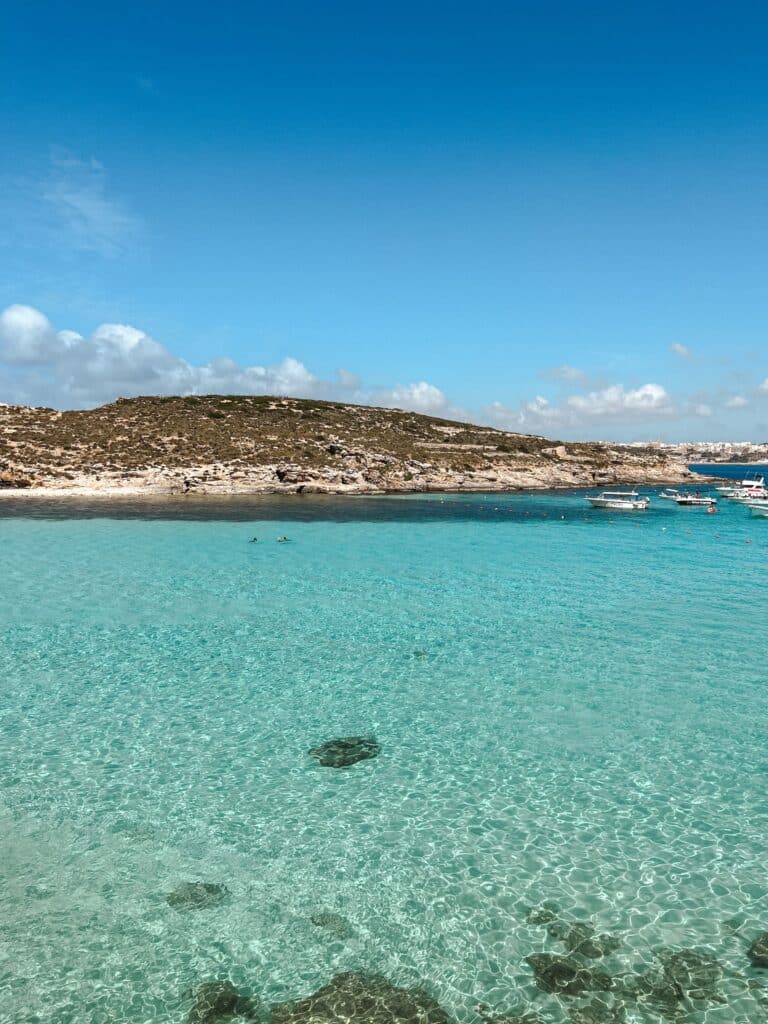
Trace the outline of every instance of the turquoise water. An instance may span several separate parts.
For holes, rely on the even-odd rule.
[[[524,956],[563,948],[525,918],[528,908],[546,900],[622,940],[602,966],[616,975],[644,969],[660,946],[708,950],[724,965],[726,1002],[685,1018],[729,1023],[765,1020],[761,972],[751,969],[745,949],[768,922],[765,628],[768,620],[768,524],[727,503],[717,516],[668,506],[625,516],[587,511],[581,496],[455,496],[444,498],[213,501],[157,506],[0,503],[2,643],[0,661],[0,1022],[182,1022],[190,987],[223,975],[270,1002],[307,995],[340,970],[373,969],[404,985],[423,983],[462,1024],[475,1023],[478,1002],[502,1013],[533,1006],[549,1021],[566,1020],[564,1004],[536,990]],[[306,752],[327,738],[375,734],[382,754],[344,771],[319,767]],[[170,908],[164,897],[182,881],[224,883],[232,895],[218,906],[185,912]],[[353,934],[343,939],[309,920],[323,910],[344,916]],[[647,1008],[629,1007],[627,1021],[660,1020]]]

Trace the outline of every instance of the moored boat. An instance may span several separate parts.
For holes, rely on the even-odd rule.
[[[650,501],[649,497],[641,496],[634,491],[605,491],[598,495],[592,496],[586,496],[585,500],[594,508],[621,511],[633,511],[644,510],[649,507]]]
[[[735,502],[746,503],[755,500],[763,500],[768,499],[768,490],[765,486],[765,477],[756,473],[743,479],[737,487],[730,489],[730,493],[724,494],[728,499]]]
[[[658,494],[660,498],[676,502],[680,506],[691,506],[710,507],[717,504],[717,498],[712,496],[702,495],[698,491],[694,493],[688,492],[682,492],[674,488],[668,487]]]
[[[747,505],[752,515],[758,517],[768,518],[768,500],[763,500],[757,501],[748,502]]]
[[[681,506],[686,506],[711,507],[717,505],[717,498],[710,496],[704,496],[697,492],[696,494],[685,493],[677,495],[675,499],[676,503]]]

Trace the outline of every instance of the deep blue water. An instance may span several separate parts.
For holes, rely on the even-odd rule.
[[[768,479],[768,465],[759,463],[737,464],[716,463],[714,464],[692,464],[688,467],[691,471],[708,476],[731,480],[740,480],[757,475],[761,475]]]

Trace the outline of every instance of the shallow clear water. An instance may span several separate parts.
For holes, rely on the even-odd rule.
[[[564,1005],[535,989],[525,955],[563,947],[526,920],[526,909],[545,900],[623,940],[603,966],[616,975],[644,968],[661,945],[709,950],[724,964],[726,1004],[692,1011],[689,1020],[748,1022],[765,1019],[761,973],[750,968],[745,948],[768,921],[765,629],[768,621],[768,524],[725,502],[718,515],[657,505],[646,514],[586,512],[579,494],[548,496],[454,496],[442,498],[215,501],[159,506],[103,506],[0,502],[2,644],[0,659],[0,1022],[181,1022],[189,1005],[186,993],[202,980],[226,976],[270,1002],[306,995],[342,969],[374,969],[400,984],[423,983],[460,1022],[474,1022],[480,1001],[500,1012],[533,1006],[550,1021],[564,1020]],[[375,733],[382,753],[345,771],[319,767],[306,752],[324,739]],[[186,879],[224,883],[232,896],[218,907],[184,912],[170,908],[164,896]],[[354,935],[342,939],[310,921],[321,910],[344,915]],[[629,1006],[627,1020],[658,1020],[649,1010]]]

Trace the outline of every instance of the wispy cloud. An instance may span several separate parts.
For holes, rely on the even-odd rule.
[[[82,161],[66,151],[57,150],[52,153],[50,174],[40,190],[41,200],[48,205],[64,239],[75,249],[111,257],[121,255],[129,243],[136,238],[140,228],[138,219],[127,210],[122,202],[109,194],[107,178],[104,167],[97,160]]]
[[[84,160],[63,149],[54,147],[51,151],[47,166],[40,172],[0,182],[0,244],[15,247],[54,250],[64,255],[75,253],[89,253],[108,258],[119,257],[142,237],[143,227],[140,218],[130,211],[125,203],[113,194],[105,167],[95,159]]]
[[[547,368],[539,372],[539,376],[544,379],[553,380],[572,385],[587,386],[590,380],[588,374],[582,370],[567,364],[564,364],[557,367]]]
[[[155,89],[155,83],[153,79],[143,74],[138,73],[131,75],[131,79],[134,84],[142,93],[149,94],[154,93]]]
[[[689,347],[681,343],[675,342],[670,345],[670,351],[681,359],[688,360],[692,358],[693,354]]]

